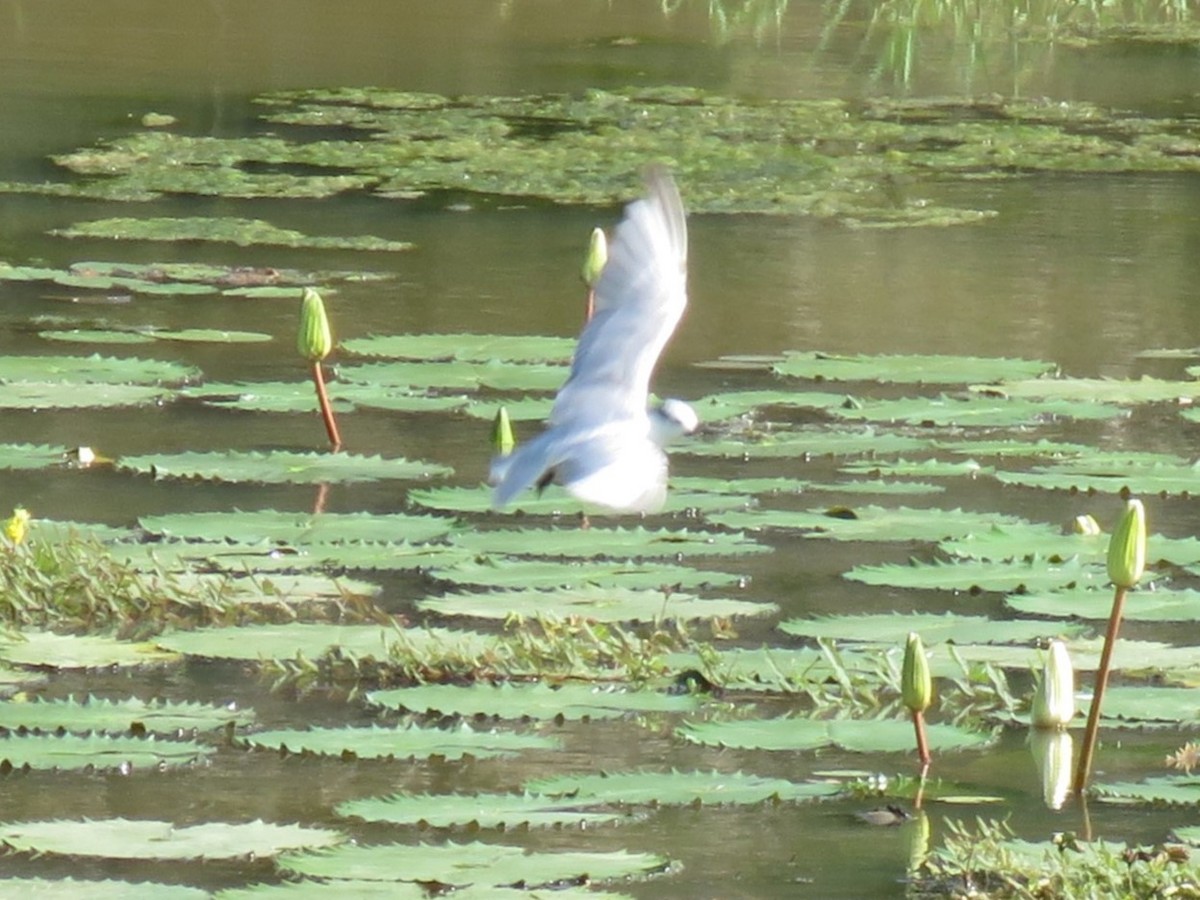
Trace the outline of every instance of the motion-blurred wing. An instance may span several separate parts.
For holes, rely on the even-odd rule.
[[[656,169],[647,176],[647,195],[628,206],[609,246],[609,257],[595,288],[595,313],[581,334],[569,378],[559,393],[549,420],[552,425],[581,421],[601,423],[622,418],[642,418],[645,414],[651,374],[686,305],[686,270],[687,238],[685,214],[677,188],[668,172]]]

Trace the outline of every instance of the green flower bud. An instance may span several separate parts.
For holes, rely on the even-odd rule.
[[[506,407],[501,406],[494,417],[491,434],[491,442],[494,452],[501,456],[507,456],[512,452],[516,445],[514,433]]]
[[[919,635],[914,632],[908,635],[903,663],[901,681],[903,703],[912,712],[922,712],[928,708],[932,701],[932,682],[927,658]]]
[[[321,296],[314,288],[304,288],[300,317],[300,323],[297,341],[297,348],[300,355],[310,362],[316,362],[325,359],[333,349],[333,342],[330,327]]]
[[[601,228],[597,227],[592,230],[588,251],[581,272],[584,283],[589,287],[593,287],[598,279],[607,261],[607,243],[605,233]]]
[[[1144,572],[1146,553],[1146,535],[1145,512],[1141,500],[1131,499],[1126,502],[1125,512],[1112,533],[1107,554],[1107,572],[1112,583],[1119,588],[1131,588],[1138,582]]]
[[[1053,729],[1066,727],[1075,715],[1074,675],[1071,661],[1065,644],[1059,640],[1053,640],[1050,645],[1040,681],[1035,690],[1032,706],[1032,724],[1037,728]]]
[[[1101,531],[1100,527],[1094,517],[1089,514],[1082,514],[1074,518],[1072,525],[1072,531],[1077,534],[1088,536],[1100,535]]]

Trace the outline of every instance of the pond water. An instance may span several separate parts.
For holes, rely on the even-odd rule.
[[[1200,111],[1200,69],[1191,46],[1012,39],[982,11],[973,41],[945,20],[915,22],[901,4],[721,3],[570,2],[273,2],[0,2],[0,182],[63,180],[51,157],[131,134],[151,111],[176,117],[179,134],[223,138],[263,134],[261,95],[284,90],[375,86],[402,91],[501,96],[683,85],[746,101],[1047,97],[1191,123]],[[1041,173],[1016,177],[936,178],[899,184],[908,201],[995,212],[979,222],[944,227],[854,228],[837,217],[706,213],[690,217],[690,307],[657,373],[657,392],[691,399],[731,390],[828,390],[885,399],[912,395],[911,386],[782,381],[767,372],[698,366],[723,356],[817,350],[840,354],[936,354],[1045,360],[1073,378],[1182,378],[1191,359],[1145,359],[1142,350],[1200,346],[1200,183],[1191,172]],[[645,898],[902,896],[918,827],[872,828],[855,815],[886,801],[845,795],[827,802],[665,807],[618,827],[542,829],[416,829],[335,816],[337,803],[399,792],[511,792],[543,776],[634,769],[739,772],[801,781],[827,771],[915,775],[912,753],[726,749],[685,741],[674,732],[686,716],[650,714],[586,722],[497,724],[496,728],[549,735],[561,746],[495,759],[387,761],[286,757],[220,745],[203,766],[131,774],[38,770],[0,776],[0,808],[5,822],[126,817],[187,824],[262,820],[336,829],[365,844],[481,841],[549,851],[649,852],[673,861],[664,875],[604,885],[611,892]],[[85,260],[379,272],[391,278],[340,283],[325,298],[339,341],[379,334],[467,332],[575,336],[583,299],[577,271],[588,231],[617,221],[620,205],[572,205],[456,190],[399,200],[360,190],[317,199],[168,195],[143,203],[19,192],[0,193],[0,262],[62,269]],[[198,366],[206,383],[305,381],[294,351],[295,300],[140,294],[118,305],[83,303],[104,293],[41,281],[0,281],[0,355],[128,354]],[[820,615],[942,611],[1011,618],[1000,593],[869,586],[842,577],[854,566],[934,558],[928,541],[834,542],[769,527],[757,536],[775,552],[698,563],[748,580],[714,594],[779,605],[777,616],[737,619],[734,646],[812,647],[775,629],[781,619]],[[410,480],[284,486],[157,478],[110,470],[0,469],[0,513],[22,504],[38,518],[134,527],[140,517],[190,512],[266,510],[388,513],[409,508]],[[0,443],[93,448],[110,458],[210,450],[324,450],[323,433],[313,415],[239,412],[176,401],[155,408],[0,410]],[[191,662],[163,667],[54,672],[25,695],[186,700],[254,708],[257,728],[368,725],[378,711],[340,690],[277,691],[246,662]],[[1078,802],[1050,811],[1022,728],[1007,728],[988,749],[936,755],[933,775],[973,802],[928,804],[932,847],[946,836],[946,820],[1004,819],[1027,840],[1086,829]],[[463,415],[359,410],[341,418],[349,452],[432,461],[455,469],[436,485],[478,485],[489,457],[486,420]],[[49,230],[115,216],[256,218],[309,235],[371,235],[416,245],[406,253],[50,237]],[[1087,512],[1109,527],[1122,504],[1115,491],[1076,494],[958,476],[938,480],[946,492],[914,498],[822,493],[772,498],[765,505],[798,509],[874,503],[1013,515],[1057,526]],[[0,858],[0,877],[149,880],[215,891],[281,880],[269,859],[186,862],[15,854]],[[1075,441],[1108,449],[1194,456],[1197,426],[1168,404],[1113,418],[1052,421],[998,432],[1002,437]],[[1165,729],[1107,733],[1095,775],[1109,783],[1165,774],[1161,759],[1186,741],[1196,716]],[[683,451],[672,456],[673,477],[843,479],[844,458],[716,458]],[[101,326],[258,331],[274,338],[261,344],[173,343],[110,347],[49,343],[38,329]],[[1195,824],[1194,811],[1092,803],[1089,828],[1104,839],[1162,842],[1174,827]],[[372,574],[385,609],[421,624],[415,602],[440,590],[410,571]],[[1146,498],[1152,530],[1177,539],[1197,534],[1197,505],[1177,490]],[[1127,637],[1187,644],[1178,623],[1131,622]],[[809,713],[805,702],[779,693],[761,703],[772,714]],[[788,424],[830,423],[820,412],[789,410],[774,417]],[[504,520],[468,513],[461,529],[495,528]],[[964,429],[917,428],[926,437],[963,440]],[[693,518],[665,516],[654,527],[706,527]],[[733,693],[734,719],[759,701]],[[1029,679],[1019,666],[1009,676],[1020,693]],[[637,523],[596,516],[599,527]]]

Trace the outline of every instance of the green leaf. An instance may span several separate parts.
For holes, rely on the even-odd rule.
[[[343,341],[339,346],[347,353],[360,356],[406,360],[459,360],[475,362],[498,360],[503,362],[568,364],[574,353],[576,341],[570,338],[531,335],[459,334],[415,334],[379,335]]]
[[[651,530],[640,526],[632,528],[580,528],[576,526],[556,529],[483,530],[463,531],[451,536],[452,543],[475,554],[507,554],[538,557],[607,558],[633,558],[644,559],[669,558],[682,560],[690,557],[720,555],[727,556],[771,552],[773,548],[756,542],[742,534],[680,530]]]
[[[185,343],[212,343],[225,344],[260,343],[272,341],[273,337],[269,334],[258,332],[225,330],[206,328],[190,328],[177,330],[159,330],[150,333],[152,337],[158,340],[164,340]]]
[[[917,461],[900,459],[892,461],[877,463],[869,461],[850,462],[840,467],[839,471],[851,474],[865,474],[876,478],[883,477],[910,476],[933,477],[965,477],[973,479],[983,474],[991,474],[994,469],[982,466],[974,460],[968,460],[957,462],[935,459]]]
[[[134,882],[111,880],[78,880],[69,877],[56,880],[49,880],[37,878],[0,878],[0,896],[28,898],[32,900],[74,900],[85,896],[90,900],[180,900],[208,900],[211,896],[208,891],[183,885],[142,881]]]
[[[809,619],[793,618],[779,623],[780,630],[794,636],[830,639],[841,641],[883,643],[901,646],[909,633],[916,632],[928,647],[945,641],[957,644],[978,643],[1027,643],[1062,634],[1062,627],[1042,621],[1000,620],[979,616],[927,613],[823,616]],[[1077,634],[1083,631],[1082,626],[1073,626],[1070,631]]]
[[[401,642],[429,656],[451,648],[475,655],[484,653],[494,645],[496,638],[470,632],[460,632],[443,629],[408,629],[403,631],[376,625],[347,625],[304,623],[289,623],[281,625],[255,625],[202,629],[163,635],[156,640],[159,645],[173,652],[195,657],[252,661],[266,659],[316,659],[336,649],[345,654],[363,658],[388,659],[393,643]]]
[[[46,732],[60,730],[83,733],[92,732],[124,732],[136,727],[152,733],[210,731],[223,728],[227,725],[247,726],[253,723],[255,718],[253,710],[237,708],[235,704],[219,706],[186,701],[145,700],[133,697],[120,700],[111,700],[89,696],[78,702],[72,697],[59,700],[36,699],[30,702],[0,701],[0,728],[15,731],[21,729]]]
[[[513,755],[526,750],[545,750],[558,749],[560,745],[556,739],[533,734],[492,731],[477,731],[464,724],[452,729],[410,727],[398,728],[369,727],[317,728],[306,730],[278,730],[256,733],[243,738],[250,746],[274,749],[295,754],[305,753],[363,759],[407,759],[436,757],[454,761],[469,756],[477,759]]]
[[[128,357],[115,358],[94,355],[89,357],[51,356],[0,356],[0,382],[29,382],[86,384],[177,385],[201,377],[197,369],[177,363]]]
[[[1064,533],[1059,529],[1044,524],[1010,522],[995,525],[989,529],[976,531],[955,540],[942,540],[938,548],[951,555],[966,558],[1002,561],[1037,556],[1065,558],[1076,556],[1087,562],[1103,562],[1107,549],[1108,537],[1102,534],[1088,535],[1076,533]]]
[[[1077,587],[1071,589],[1008,595],[1005,599],[1005,605],[1017,612],[1033,615],[1094,620],[1105,620],[1110,616],[1113,599],[1112,591],[1106,587]],[[1156,622],[1188,622],[1200,620],[1200,591],[1193,589],[1176,590],[1157,588],[1153,590],[1134,590],[1129,593],[1122,617],[1129,621]]]
[[[30,381],[13,381],[5,383],[0,382],[0,408],[37,410],[57,408],[62,409],[101,408],[154,405],[169,400],[173,392],[166,388],[149,385],[130,384],[76,383],[65,381],[42,382]]]
[[[345,839],[340,833],[326,829],[265,823],[260,820],[238,824],[217,822],[186,826],[164,821],[115,819],[77,821],[61,820],[0,823],[0,841],[19,852],[133,860],[164,860],[269,858],[288,850],[334,846]]]
[[[43,631],[23,631],[18,640],[0,641],[0,659],[10,664],[65,669],[89,669],[151,665],[160,665],[179,662],[178,656],[151,643],[133,643],[102,635],[61,635]]]
[[[337,815],[372,822],[384,822],[397,825],[420,825],[436,828],[448,828],[456,826],[472,826],[480,828],[553,827],[589,827],[619,823],[632,817],[629,812],[592,810],[585,809],[586,802],[565,803],[556,798],[527,794],[483,794],[469,795],[456,794],[403,794],[345,802],[334,808]]]
[[[6,444],[0,444],[0,470],[27,470],[40,469],[55,466],[62,466],[66,464],[65,447],[56,445]],[[0,396],[3,396],[4,387],[0,385]]]
[[[531,492],[517,498],[502,512],[492,510],[492,489],[486,486],[474,487],[452,487],[411,490],[408,495],[409,501],[422,507],[453,512],[491,513],[497,516],[509,517],[521,514],[536,515],[574,514],[584,511],[610,516],[610,511],[586,506],[560,489],[547,489],[540,497]],[[733,494],[698,493],[670,490],[663,513],[693,511],[706,512],[711,510],[737,508],[750,504],[750,497]]]
[[[367,847],[347,845],[323,852],[291,853],[280,857],[278,865],[283,872],[337,880],[412,881],[450,885],[490,885],[494,887],[523,883],[531,887],[572,881],[585,877],[591,882],[646,875],[663,869],[668,861],[661,856],[618,851],[607,853],[572,852],[534,853],[519,847],[488,843],[455,844],[451,842],[444,845],[418,844],[414,845],[386,844]]]
[[[960,509],[946,510],[935,508],[887,508],[876,506],[853,507],[835,507],[831,509],[787,510],[757,508],[752,510],[716,514],[709,517],[713,522],[732,528],[785,528],[805,530],[812,537],[849,541],[936,541],[951,537],[959,537],[1001,526],[1024,524],[1024,520],[994,512],[974,513]]]
[[[139,526],[156,537],[211,541],[220,540],[238,543],[266,542],[301,545],[362,541],[385,543],[404,541],[413,542],[426,541],[446,535],[453,526],[453,521],[442,518],[401,514],[339,513],[310,514],[268,510],[248,511],[236,510],[232,512],[217,512],[146,516],[139,519]]]
[[[568,377],[570,369],[565,366],[542,364],[523,364],[494,361],[479,363],[463,361],[433,362],[399,361],[338,366],[337,372],[340,379],[350,382],[398,388],[475,390],[485,387],[500,391],[556,391]]]
[[[431,578],[452,583],[502,588],[543,588],[597,586],[635,589],[688,588],[711,585],[725,585],[739,583],[740,576],[723,572],[688,568],[682,566],[634,562],[596,562],[523,560],[483,558],[447,567],[436,566],[429,571]]]
[[[454,593],[425,597],[416,602],[419,610],[446,616],[464,616],[502,620],[515,616],[531,619],[546,617],[559,619],[576,616],[592,621],[611,622],[654,621],[660,619],[691,620],[740,616],[766,616],[779,612],[774,603],[718,598],[699,598],[694,595],[672,591],[669,595],[654,589],[605,588],[584,585],[577,588],[537,590],[493,590],[485,592]]]
[[[1104,696],[1103,713],[1105,717],[1139,723],[1159,721],[1173,723],[1178,726],[1189,728],[1200,727],[1200,697],[1194,689],[1186,688],[1126,684],[1109,686]]]
[[[843,791],[841,785],[829,782],[794,782],[787,779],[735,772],[701,771],[630,771],[551,776],[526,783],[525,789],[531,793],[576,803],[668,806],[731,805],[752,805],[772,800],[787,801],[818,799],[833,796]]]
[[[975,394],[949,396],[888,399],[867,399],[830,410],[831,414],[843,419],[905,424],[928,427],[1007,427],[1030,426],[1061,419],[1095,420],[1127,415],[1119,407],[1076,401],[1042,401],[1000,398]]]
[[[882,455],[925,449],[930,446],[928,441],[909,436],[879,432],[873,428],[851,429],[812,428],[784,431],[764,431],[740,437],[724,437],[713,440],[694,439],[680,444],[676,451],[691,455],[729,457],[750,460],[798,457],[803,458],[827,456]]]
[[[155,478],[185,478],[229,482],[316,484],[326,482],[348,483],[389,479],[422,479],[451,473],[451,468],[440,464],[396,458],[368,457],[344,453],[303,453],[287,451],[260,452],[252,451],[227,451],[223,452],[192,452],[122,457],[120,468],[139,474],[148,474]]]
[[[51,234],[62,237],[174,242],[187,241],[222,242],[244,247],[264,245],[299,248],[386,251],[399,251],[411,249],[411,243],[386,240],[371,236],[336,237],[310,236],[294,230],[283,229],[261,220],[230,217],[140,218],[119,217],[94,220],[52,230]]]
[[[1093,783],[1091,790],[1103,802],[1122,804],[1147,803],[1194,806],[1200,803],[1200,775],[1180,774],[1179,775],[1153,776],[1142,782]],[[1182,840],[1188,840],[1195,835],[1187,831],[1178,837]]]
[[[692,403],[702,422],[717,422],[746,415],[764,408],[808,409],[829,411],[841,405],[845,400],[845,395],[826,392],[802,392],[783,390],[746,390],[708,395]]]
[[[1036,591],[1060,588],[1075,584],[1099,586],[1106,583],[1107,576],[1102,566],[1087,566],[1072,558],[1062,563],[1036,557],[1035,559],[998,562],[971,560],[927,563],[859,565],[844,573],[844,578],[870,585],[886,585],[896,587],[964,591]]]
[[[631,690],[607,688],[581,683],[549,684],[539,682],[530,684],[505,683],[497,685],[482,683],[469,686],[438,684],[369,692],[368,702],[392,710],[406,710],[416,713],[434,712],[465,717],[481,716],[502,718],[563,719],[571,720],[616,718],[630,712],[694,712],[699,704],[694,696],[686,694],[673,695],[649,690]]]
[[[818,749],[825,746],[835,746],[851,752],[901,752],[915,747],[914,729],[911,721],[895,719],[876,719],[867,721],[841,720],[824,721],[807,719],[777,718],[698,723],[686,722],[676,733],[694,743],[736,749],[785,750],[792,751]],[[984,747],[994,740],[994,736],[946,724],[934,724],[927,727],[930,749],[942,751]]]
[[[150,334],[138,331],[107,330],[92,328],[76,328],[72,329],[39,331],[37,336],[45,340],[70,343],[79,343],[113,345],[126,345],[152,343],[154,339]]]
[[[0,736],[0,769],[97,770],[117,770],[137,772],[153,772],[170,767],[189,766],[200,762],[213,753],[214,748],[188,740],[166,740],[155,737],[134,737],[97,734],[80,735],[70,734],[10,734]],[[7,839],[0,825],[0,842]]]
[[[816,352],[787,351],[783,361],[775,364],[772,370],[777,374],[791,377],[835,381],[870,381],[884,383],[936,384],[955,384],[975,382],[996,382],[1032,378],[1054,371],[1056,367],[1050,363],[1035,360],[990,358],[946,355],[885,355],[875,356],[859,355],[841,356]]]
[[[999,392],[1008,397],[1043,401],[1058,400],[1129,405],[1158,402],[1175,402],[1200,397],[1200,381],[1168,381],[1143,376],[1139,379],[1120,380],[1103,378],[1040,378],[1005,382],[998,386],[971,386],[972,391]]]

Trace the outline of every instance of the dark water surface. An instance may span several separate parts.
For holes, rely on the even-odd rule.
[[[684,84],[749,98],[851,98],[878,94],[1047,96],[1183,116],[1198,112],[1200,61],[1177,50],[1086,51],[997,41],[973,62],[951,31],[920,31],[921,52],[909,74],[887,64],[866,3],[853,6],[838,24],[820,3],[779,4],[723,29],[703,3],[575,2],[323,2],[0,1],[0,180],[55,178],[48,156],[129,132],[148,110],[176,115],[188,133],[238,135],[252,128],[254,96],[276,89],[368,85],[452,95],[578,91],[590,87]],[[686,397],[766,382],[693,366],[720,355],[810,349],[852,353],[948,353],[1045,359],[1078,376],[1177,375],[1181,369],[1135,360],[1140,349],[1200,345],[1200,180],[1180,175],[1047,176],[921,188],[932,200],[997,210],[998,216],[972,226],[859,231],[811,218],[700,215],[691,219],[691,307],[659,371],[659,392]],[[319,201],[161,200],[139,210],[102,202],[0,194],[0,259],[18,263],[113,259],[389,270],[397,280],[347,286],[328,303],[340,339],[377,333],[478,331],[571,335],[578,329],[580,237],[618,211],[435,196],[409,203],[355,195]],[[565,751],[468,764],[361,764],[229,754],[202,771],[135,777],[40,774],[0,777],[0,818],[110,817],[333,823],[334,802],[397,791],[509,790],[538,774],[667,764],[801,778],[813,771],[863,767],[862,757],[834,751],[819,757],[683,747],[670,731],[627,724],[561,726]],[[645,898],[860,897],[900,895],[913,829],[869,829],[853,817],[862,802],[726,810],[669,810],[622,828],[502,836],[538,849],[654,850],[684,863],[680,873],[621,889]],[[0,442],[94,446],[109,455],[234,447],[311,449],[317,436],[308,417],[227,415],[182,406],[159,412],[3,412]],[[42,517],[132,525],[138,515],[209,509],[309,509],[312,489],[165,483],[98,473],[0,474],[0,513],[20,502]],[[129,245],[47,238],[46,230],[93,217],[142,215],[248,215],[314,234],[369,234],[416,243],[412,253],[387,255],[199,245]],[[215,381],[295,379],[294,304],[142,298],[104,315],[128,323],[258,330],[278,337],[263,349],[154,345],[154,356],[190,362]],[[755,575],[747,595],[780,604],[785,615],[946,607],[932,591],[898,599],[854,586],[838,576],[861,559],[859,547],[778,538],[775,555],[738,564]],[[166,674],[59,677],[48,692],[228,700],[254,707],[266,726],[371,720],[359,707],[276,696],[237,667],[192,665]],[[1005,801],[934,812],[935,844],[942,817],[1003,816],[1030,838],[1077,827],[1078,810],[1049,812],[1021,733],[988,752],[939,759],[937,775]],[[359,413],[342,425],[354,451],[438,460],[456,467],[455,484],[476,484],[487,465],[481,425],[471,419]],[[218,888],[272,877],[270,867],[70,864],[0,859],[0,874],[141,877]],[[1013,495],[993,483],[955,486],[938,504],[1012,512],[1054,523],[1086,510],[1111,517],[1112,498],[1064,499],[1045,491]],[[16,326],[48,308],[43,286],[1,283],[0,353],[56,352]],[[1122,435],[1119,424],[1062,429],[1094,441],[1103,427],[1114,444],[1194,455],[1195,426],[1167,425],[1147,435]],[[1140,777],[1181,741],[1133,736],[1126,744],[1145,752],[1099,756],[1105,778]],[[1092,810],[1099,834],[1162,841],[1169,821],[1135,809]],[[389,511],[404,504],[402,485],[333,487],[327,509]],[[1156,528],[1179,537],[1196,531],[1195,504],[1149,501]],[[731,474],[730,464],[676,456],[675,474]],[[758,463],[754,474],[811,475],[804,462]],[[1000,614],[998,595],[964,599],[959,612]],[[413,840],[412,831],[363,828],[364,840]],[[902,561],[914,548],[872,547],[868,560]],[[415,598],[398,578],[389,604],[401,612]],[[749,625],[747,640],[776,639],[762,625]]]

